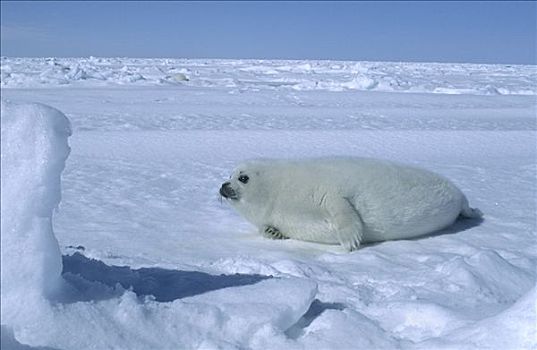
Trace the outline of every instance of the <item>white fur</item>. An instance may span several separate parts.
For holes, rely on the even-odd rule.
[[[244,217],[257,226],[262,234],[269,228],[275,228],[287,238],[341,245],[350,250],[356,249],[361,243],[416,237],[442,229],[450,225],[461,215],[468,217],[479,217],[482,213],[468,207],[468,203],[463,193],[447,179],[425,170],[385,161],[361,158],[323,158],[306,160],[255,160],[240,165],[232,175],[229,186],[237,193],[238,199],[229,201]],[[240,174],[245,174],[250,178],[245,185],[237,180]]]

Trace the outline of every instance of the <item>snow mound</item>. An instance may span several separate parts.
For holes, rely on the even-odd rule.
[[[236,339],[247,344],[248,337],[267,326],[282,332],[294,325],[309,308],[317,292],[317,286],[315,282],[306,279],[285,278],[267,280],[255,285],[242,287],[241,292],[233,297],[233,292],[224,289],[182,300],[187,303],[194,302],[217,307],[223,313],[230,317],[222,326],[223,331],[232,339]]]
[[[502,304],[513,303],[521,297],[524,292],[531,289],[535,282],[535,278],[523,270],[514,266],[500,256],[498,253],[491,250],[485,250],[465,258],[457,257],[439,266],[436,271],[445,276],[445,281],[451,283],[450,288],[454,290],[464,290],[475,298],[476,303],[497,303]]]
[[[44,105],[34,104],[19,105],[2,101],[1,106],[1,233],[1,288],[2,322],[8,322],[19,314],[20,308],[28,307],[20,302],[20,295],[26,295],[27,300],[36,303],[43,298],[51,295],[60,287],[62,264],[60,250],[52,229],[52,219],[53,211],[59,204],[61,195],[60,184],[60,176],[70,149],[66,140],[71,133],[69,120],[58,110]]]
[[[280,335],[300,319],[313,300],[317,290],[315,282],[290,278],[274,279],[265,280],[255,285],[227,288],[166,303],[157,302],[149,298],[140,299],[136,294],[130,291],[122,291],[121,295],[85,302],[73,302],[57,304],[49,308],[37,309],[34,317],[28,318],[24,324],[14,328],[17,341],[34,346],[46,346],[69,349],[105,349],[116,348],[120,349],[217,348],[250,348],[253,341],[268,330]]]
[[[459,328],[440,339],[434,339],[418,344],[417,348],[428,349],[432,348],[441,349],[482,349],[486,348],[491,349],[535,349],[537,336],[536,302],[537,298],[536,288],[534,287],[515,303],[504,311],[491,317],[483,319],[476,323],[466,327]]]
[[[378,84],[378,82],[366,76],[358,75],[352,80],[348,82],[342,83],[341,86],[342,86],[349,89],[364,90],[370,90],[375,88]]]
[[[336,311],[338,310],[326,310],[305,329],[302,341],[306,349],[322,348],[329,349],[391,349],[399,347],[396,340],[386,336],[385,331],[374,322],[360,313],[350,310]]]

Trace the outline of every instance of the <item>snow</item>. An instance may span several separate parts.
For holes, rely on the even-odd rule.
[[[291,349],[320,348],[395,348],[414,349],[535,348],[536,202],[536,66],[314,61],[137,59],[115,58],[1,58],[2,113],[2,347],[76,349],[216,348]],[[329,155],[367,156],[388,159],[424,167],[450,178],[485,215],[483,222],[461,222],[443,232],[425,238],[368,245],[350,254],[335,246],[287,240],[275,241],[262,238],[218,196],[218,189],[236,165],[246,159],[261,157],[309,157]]]
[[[499,314],[483,320],[465,329],[460,329],[452,333],[444,340],[432,340],[429,347],[440,347],[453,348],[456,343],[458,348],[473,348],[478,347],[485,341],[499,348],[513,348],[518,349],[535,348],[536,337],[535,336],[535,326],[536,322],[535,317],[535,304],[537,296],[535,286],[512,306]]]
[[[59,203],[61,195],[60,184],[60,175],[65,165],[65,161],[69,153],[67,138],[71,133],[68,119],[59,111],[43,105],[15,105],[2,101],[1,108],[1,144],[2,148],[1,167],[1,218],[1,244],[2,248],[1,261],[1,280],[2,320],[8,323],[22,314],[26,305],[21,305],[20,296],[25,295],[28,303],[38,305],[44,297],[49,296],[59,287],[62,268],[60,248],[52,231],[52,212]],[[26,257],[23,262],[20,257]]]

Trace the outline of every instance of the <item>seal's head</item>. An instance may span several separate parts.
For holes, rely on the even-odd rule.
[[[273,194],[273,184],[270,180],[270,165],[257,161],[250,161],[241,165],[234,171],[229,180],[223,183],[219,191],[220,195],[224,198],[237,210],[251,221],[255,221],[256,217],[267,210],[264,209],[270,201],[269,199]]]
[[[244,200],[247,195],[248,190],[247,187],[251,187],[251,179],[252,175],[246,167],[241,167],[234,172],[229,181],[223,183],[219,191],[221,196],[232,201],[239,201]]]

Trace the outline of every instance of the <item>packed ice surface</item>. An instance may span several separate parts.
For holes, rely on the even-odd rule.
[[[72,123],[71,150],[62,179],[62,201],[54,219],[54,232],[63,255],[65,288],[19,322],[6,325],[5,341],[63,349],[82,348],[333,348],[451,348],[535,348],[536,178],[536,66],[308,61],[187,60],[98,58],[80,59],[28,59],[2,58],[2,98],[17,102],[39,102],[56,107],[68,116]],[[483,223],[461,222],[440,234],[414,240],[383,242],[348,254],[336,246],[293,241],[273,241],[262,238],[218,196],[218,189],[239,162],[255,157],[307,157],[330,155],[362,156],[384,158],[424,167],[450,178],[485,215]],[[24,303],[26,293],[17,295]]]

